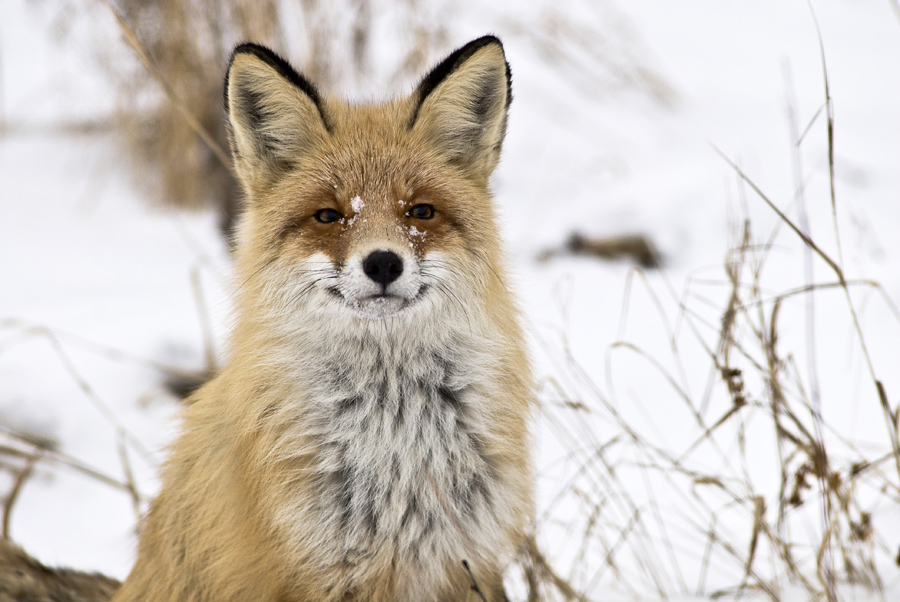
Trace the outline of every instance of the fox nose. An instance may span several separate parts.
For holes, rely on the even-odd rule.
[[[380,250],[372,253],[363,261],[363,271],[370,279],[380,284],[385,288],[392,282],[396,280],[403,272],[403,262],[401,258],[393,252],[385,250]]]

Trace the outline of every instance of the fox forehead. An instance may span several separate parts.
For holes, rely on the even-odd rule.
[[[309,219],[320,209],[336,209],[351,222],[353,216],[363,213],[369,226],[384,226],[385,222],[400,220],[414,204],[425,203],[432,204],[441,216],[441,225],[461,231],[476,232],[479,224],[492,219],[489,196],[474,182],[461,173],[425,141],[418,138],[406,126],[408,118],[403,103],[395,102],[387,105],[355,106],[332,102],[327,105],[332,124],[330,135],[315,147],[306,150],[265,194],[261,206],[270,219],[277,219],[281,226],[274,229],[280,237],[296,228],[298,222]],[[419,230],[436,229],[438,221],[419,225]],[[435,234],[445,232],[441,227]]]
[[[442,176],[446,168],[436,161],[429,161],[426,153],[371,139],[345,144],[337,137],[328,147],[309,154],[275,185],[266,196],[265,204],[278,206],[279,212],[288,219],[311,215],[320,209],[331,208],[348,217],[361,213],[384,218],[403,215],[416,203],[428,203],[440,208],[445,215],[456,214],[461,208],[454,207],[454,202],[475,196],[466,192],[465,184]]]
[[[330,135],[305,152],[285,177],[286,181],[304,180],[322,192],[340,197],[364,196],[371,201],[392,201],[411,196],[421,187],[435,187],[439,182],[447,180],[451,170],[430,145],[420,139],[408,128],[409,110],[406,103],[396,101],[380,105],[355,106],[330,100],[327,104]]]

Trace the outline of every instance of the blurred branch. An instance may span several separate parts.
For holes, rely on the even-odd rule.
[[[136,54],[146,69],[162,88],[166,95],[191,128],[203,141],[216,157],[228,171],[232,169],[230,158],[223,148],[216,142],[212,135],[208,132],[180,99],[154,62],[146,48],[140,41],[135,32],[125,21],[119,12],[109,0],[100,0],[106,5],[113,15],[121,31],[129,45]]]
[[[897,17],[898,21],[900,21],[900,0],[890,0],[892,8],[893,8],[895,16]]]
[[[51,462],[69,467],[87,476],[113,488],[132,494],[132,489],[128,484],[103,473],[68,455],[57,450],[46,448],[39,448],[39,452],[28,452],[9,446],[0,444],[0,454],[9,456],[22,458],[27,460],[34,457],[43,462]],[[34,445],[29,439],[0,425],[0,433],[14,441],[28,445]],[[140,495],[140,499],[144,500],[146,496]]]
[[[104,133],[113,131],[115,127],[108,118],[67,120],[41,123],[28,123],[7,121],[0,117],[0,136],[11,135],[74,135]]]

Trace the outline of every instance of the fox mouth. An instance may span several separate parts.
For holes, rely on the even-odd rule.
[[[414,297],[410,298],[394,294],[385,293],[370,295],[356,299],[347,298],[337,287],[330,287],[327,291],[343,302],[346,306],[354,311],[362,317],[373,319],[387,318],[397,314],[418,302],[428,287],[423,285]]]
[[[387,317],[398,313],[404,309],[409,305],[410,301],[404,298],[394,295],[382,294],[367,297],[351,302],[352,307],[359,313],[365,317],[376,318]]]

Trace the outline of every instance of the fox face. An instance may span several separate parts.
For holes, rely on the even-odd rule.
[[[497,235],[487,182],[499,158],[510,99],[509,71],[499,40],[486,36],[456,51],[426,76],[410,97],[372,106],[355,106],[322,97],[314,86],[268,49],[250,44],[238,47],[233,56],[226,85],[226,103],[237,172],[249,197],[238,246],[249,279],[259,279],[279,309],[289,311],[299,305],[325,318],[373,320],[445,309],[475,289],[483,290],[496,261]]]
[[[276,261],[291,272],[291,280],[307,288],[308,305],[348,311],[363,319],[387,318],[422,303],[426,305],[436,302],[434,295],[449,294],[463,284],[452,280],[469,280],[465,249],[494,235],[485,225],[466,224],[465,209],[450,201],[460,195],[477,201],[476,191],[466,191],[464,186],[438,186],[424,182],[418,174],[436,172],[440,165],[424,166],[422,160],[406,161],[393,156],[375,160],[374,148],[347,159],[349,165],[337,167],[335,157],[321,157],[322,180],[330,180],[321,192],[310,194],[304,191],[312,170],[302,170],[286,178],[278,197],[291,200],[281,211],[289,220],[274,243]],[[355,174],[367,163],[367,168],[390,176],[349,182],[338,174]]]

